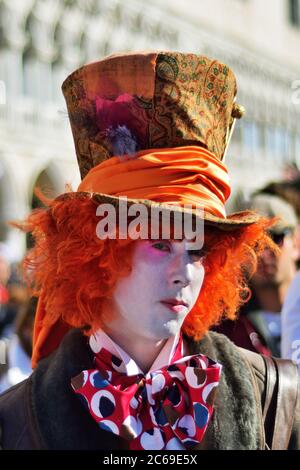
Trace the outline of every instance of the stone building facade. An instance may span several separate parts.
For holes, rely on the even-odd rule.
[[[204,54],[220,59],[232,67],[237,76],[239,86],[238,101],[246,107],[248,113],[238,125],[226,158],[231,172],[234,193],[242,192],[246,195],[266,182],[280,177],[284,166],[293,162],[300,166],[300,0],[150,0],[146,2],[141,0],[11,0],[0,0],[0,240],[9,245],[13,259],[20,259],[26,248],[26,237],[4,224],[7,219],[21,219],[37,203],[32,190],[37,184],[54,194],[64,191],[65,182],[76,188],[79,177],[65,105],[60,88],[65,77],[78,66],[117,51],[155,49],[171,49]]]

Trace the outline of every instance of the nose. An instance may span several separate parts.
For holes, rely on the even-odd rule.
[[[171,263],[169,277],[171,285],[179,285],[185,288],[191,281],[190,265],[189,258],[186,252],[183,254],[179,254],[174,257]]]

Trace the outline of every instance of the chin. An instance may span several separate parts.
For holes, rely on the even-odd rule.
[[[174,336],[180,331],[182,324],[182,322],[179,322],[175,320],[172,320],[165,324],[165,330],[167,335],[169,335],[166,337]]]

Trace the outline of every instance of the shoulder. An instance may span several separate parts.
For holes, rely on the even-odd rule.
[[[0,395],[0,435],[1,439],[0,446],[5,449],[16,449],[29,448],[27,447],[29,436],[29,429],[27,403],[30,384],[30,379],[26,379],[26,380],[12,387]]]
[[[210,331],[205,336],[200,343],[200,348],[204,347],[208,356],[212,353],[219,362],[223,365],[224,373],[227,377],[227,381],[232,381],[236,384],[241,383],[247,387],[251,387],[256,401],[262,403],[262,397],[265,385],[266,375],[266,368],[264,359],[261,355],[237,346],[227,337],[223,334],[212,331]]]
[[[190,339],[187,339],[190,349],[195,353],[200,352],[206,354],[216,360],[232,363],[232,366],[236,365],[237,367],[241,364],[244,365],[246,360],[247,364],[255,367],[260,373],[264,373],[265,370],[264,361],[261,355],[237,346],[226,336],[224,334],[213,331],[208,331],[200,341],[196,342]]]
[[[229,449],[241,450],[244,449],[260,449],[264,448],[264,435],[261,412],[260,397],[253,373],[250,365],[241,353],[238,347],[225,336],[219,333],[213,332],[208,332],[201,340],[197,342],[190,339],[188,345],[192,354],[204,354],[222,365],[222,372],[215,399],[213,420],[210,429],[209,440],[210,448]]]
[[[10,412],[14,412],[17,408],[19,410],[25,402],[26,390],[28,386],[29,379],[27,379],[10,388],[4,392],[0,396],[0,419],[3,419],[8,412],[11,416]]]
[[[263,395],[264,390],[266,383],[266,363],[262,355],[246,349],[238,347],[239,353],[250,366],[253,374],[254,374],[260,394]]]
[[[264,422],[266,442],[270,448],[279,450],[288,449],[300,449],[300,403],[299,380],[298,370],[296,364],[290,360],[264,356],[256,353],[236,346],[227,338],[215,332],[210,332],[204,340],[206,344],[211,344],[209,349],[217,351],[219,357],[224,364],[224,369],[228,367],[233,369],[227,375],[230,380],[234,380],[238,379],[246,385],[245,379],[245,375],[252,380],[248,383],[252,389],[256,398],[255,403],[256,407]]]

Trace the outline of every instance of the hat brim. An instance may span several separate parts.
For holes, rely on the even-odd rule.
[[[230,214],[225,219],[214,215],[207,212],[203,212],[196,209],[189,209],[185,207],[170,205],[146,199],[132,199],[119,197],[101,193],[81,192],[69,192],[60,195],[54,200],[58,201],[63,200],[77,199],[81,200],[86,199],[90,199],[97,204],[106,203],[110,203],[117,209],[121,200],[126,201],[129,207],[134,204],[143,204],[146,208],[150,209],[154,207],[161,210],[172,213],[177,212],[190,214],[203,220],[206,225],[210,225],[225,231],[235,230],[258,222],[261,216],[255,212],[249,210]]]

